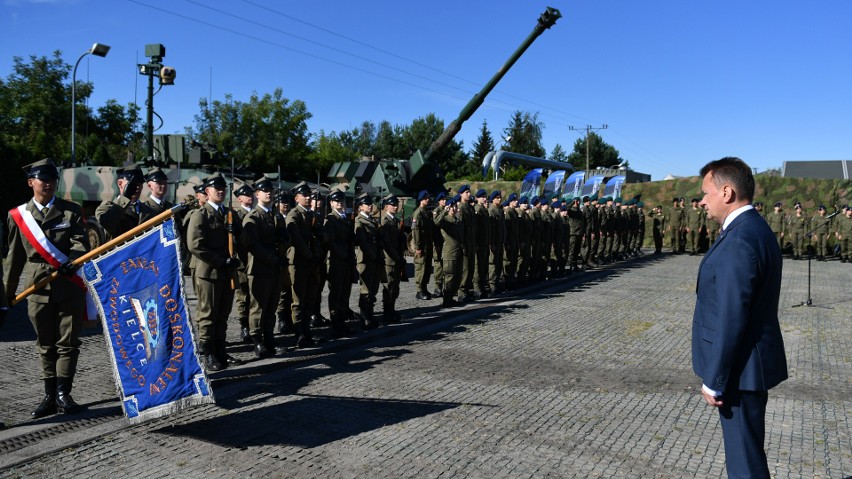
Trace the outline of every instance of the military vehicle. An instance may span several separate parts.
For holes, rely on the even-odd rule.
[[[444,190],[445,177],[438,164],[430,160],[433,154],[447,145],[460,130],[463,123],[469,119],[500,80],[538,36],[555,24],[561,16],[559,10],[549,7],[541,14],[533,31],[522,43],[479,93],[474,96],[461,111],[458,117],[451,122],[425,153],[418,149],[409,160],[397,159],[365,160],[354,162],[340,162],[333,165],[328,174],[329,180],[346,191],[348,196],[353,197],[365,192],[377,199],[391,193],[403,199],[405,217],[409,217],[416,206],[413,198],[423,189],[434,195]]]

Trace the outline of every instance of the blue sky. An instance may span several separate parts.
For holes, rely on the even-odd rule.
[[[144,61],[144,44],[161,43],[167,47],[164,63],[177,69],[176,85],[164,88],[155,98],[155,109],[165,121],[158,133],[182,133],[194,120],[200,98],[247,100],[254,91],[262,95],[280,87],[287,98],[303,100],[314,117],[309,122],[310,132],[349,130],[364,121],[404,124],[432,112],[449,123],[528,35],[546,6],[558,8],[564,17],[535,41],[457,136],[470,149],[484,119],[498,141],[514,110],[537,112],[544,125],[544,145],[549,153],[557,142],[570,152],[579,134],[567,127],[610,126],[599,132],[637,170],[660,180],[667,174],[694,175],[705,162],[727,155],[738,155],[759,171],[781,167],[784,161],[852,159],[852,2],[841,0],[802,2],[779,0],[693,2],[616,0],[538,2],[499,0],[362,1],[222,0],[0,0],[0,77],[10,75],[13,56],[48,55],[58,49],[70,65],[96,41],[113,47],[106,58],[86,57],[79,66],[77,77],[95,84],[90,106],[101,106],[106,99],[144,104],[146,78],[137,73],[136,64]]]

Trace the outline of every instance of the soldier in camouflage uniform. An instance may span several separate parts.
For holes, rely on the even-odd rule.
[[[444,278],[442,254],[443,246],[443,236],[441,232],[439,224],[442,216],[446,213],[447,194],[442,190],[436,197],[436,207],[431,211],[433,228],[432,232],[433,244],[433,265],[435,289],[432,295],[436,297],[442,297],[444,288]]]
[[[811,221],[811,227],[814,228],[814,233],[817,244],[817,261],[826,261],[826,257],[828,254],[828,238],[832,231],[831,224],[831,219],[826,217],[826,209],[823,204],[818,207],[818,213]]]
[[[698,255],[699,238],[703,214],[703,209],[699,205],[699,199],[694,197],[691,201],[691,207],[686,210],[686,220],[685,225],[687,236],[687,245],[691,255]]]
[[[789,217],[785,230],[789,232],[793,248],[793,260],[799,260],[803,259],[802,253],[809,225],[808,220],[804,214],[801,203],[796,203],[795,208],[795,215]]]
[[[670,235],[672,252],[675,254],[680,254],[682,248],[681,237],[681,230],[683,229],[684,215],[683,208],[680,207],[679,202],[679,198],[674,198],[672,202],[673,203],[668,213],[668,222],[667,231]]]
[[[428,289],[433,253],[433,237],[434,223],[430,213],[427,209],[430,199],[428,191],[424,190],[417,195],[418,208],[414,211],[411,221],[411,230],[414,253],[416,299],[427,300],[433,299]]]
[[[774,206],[774,211],[767,214],[765,218],[773,233],[779,246],[783,252],[784,227],[786,220],[785,214],[782,210],[782,202],[776,202]]]
[[[843,216],[839,216],[836,222],[835,234],[841,248],[840,250],[841,262],[844,263],[852,261],[852,257],[850,254],[850,247],[852,247],[852,207],[845,205],[842,210],[844,214]]]

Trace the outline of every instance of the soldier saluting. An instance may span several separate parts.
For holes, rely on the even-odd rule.
[[[134,163],[116,171],[118,176],[117,183],[119,195],[114,201],[107,200],[102,202],[95,211],[95,216],[98,222],[104,229],[110,238],[115,238],[155,216],[154,212],[146,205],[139,200],[144,180],[144,176],[140,167]]]
[[[70,396],[79,353],[79,334],[85,312],[85,291],[81,278],[75,275],[77,268],[72,261],[89,251],[89,244],[84,231],[82,211],[77,204],[55,197],[58,175],[57,167],[49,160],[45,159],[25,167],[29,187],[33,189],[33,199],[9,212],[9,250],[4,280],[7,294],[13,298],[23,271],[28,279],[27,287],[45,278],[56,269],[63,275],[28,297],[28,314],[37,335],[36,348],[40,357],[45,396],[31,415],[35,419],[59,412],[69,414],[79,411],[79,406]],[[37,248],[31,241],[41,243]]]

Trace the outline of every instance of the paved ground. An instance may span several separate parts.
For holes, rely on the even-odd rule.
[[[409,316],[405,323],[343,340],[325,342],[319,349],[251,363],[212,375],[217,404],[131,427],[121,419],[100,330],[91,330],[85,339],[74,397],[89,409],[71,421],[56,416],[31,423],[27,415],[41,398],[32,333],[20,307],[0,335],[0,417],[10,428],[0,432],[0,477],[113,477],[122,475],[164,477],[552,477],[724,477],[724,460],[717,417],[701,400],[690,363],[689,340],[698,256],[649,256],[451,310],[439,310],[436,302],[414,301],[411,283],[404,285],[401,307]],[[852,408],[850,380],[852,376],[852,264],[813,262],[812,306],[791,307],[808,299],[807,262],[785,261],[780,311],[791,378],[770,393],[767,417],[767,449],[773,477],[852,477]],[[250,359],[250,348],[233,343],[233,354]]]

